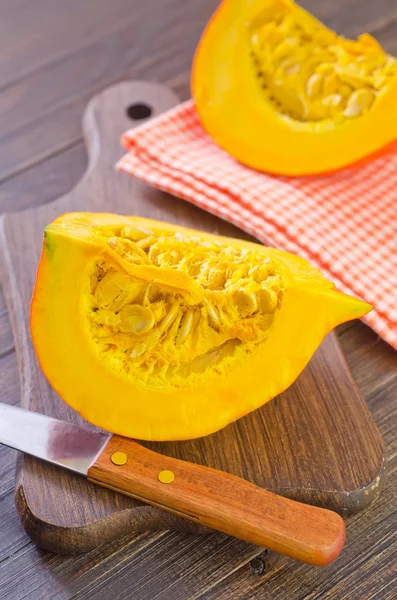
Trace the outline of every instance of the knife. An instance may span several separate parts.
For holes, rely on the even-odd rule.
[[[294,501],[274,494],[236,476],[207,467],[172,458],[152,451],[130,439],[98,431],[94,431],[20,408],[0,404],[0,443],[87,477],[90,482],[115,491],[249,542],[313,565],[325,565],[336,559],[343,547],[345,539],[345,527],[343,519],[335,512]]]

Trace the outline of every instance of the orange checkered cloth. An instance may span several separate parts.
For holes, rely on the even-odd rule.
[[[201,126],[193,101],[188,101],[139,127],[126,132],[121,139],[128,152],[117,165],[118,169],[162,190],[184,199],[234,224],[268,245],[272,245],[302,256],[318,267],[341,291],[361,298],[373,305],[375,309],[363,319],[393,347],[397,348],[397,144],[393,145],[388,153],[335,173],[321,176],[296,177],[276,176],[261,173],[242,165],[217,146]]]

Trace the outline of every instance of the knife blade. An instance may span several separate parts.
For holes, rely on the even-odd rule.
[[[49,462],[83,475],[87,475],[89,467],[100,451],[109,440],[112,435],[101,432],[90,430],[37,413],[8,405],[0,404],[0,443]]]
[[[187,462],[153,452],[132,440],[115,435],[88,429],[16,407],[0,404],[0,443],[87,477],[93,483],[115,491],[255,544],[313,565],[325,565],[335,560],[342,550],[345,539],[345,526],[342,518],[335,512],[284,498],[233,475],[207,467]]]

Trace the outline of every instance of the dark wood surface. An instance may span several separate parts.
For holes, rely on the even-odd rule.
[[[58,556],[39,550],[31,544],[20,525],[13,499],[15,452],[0,447],[0,598],[5,599],[133,598],[147,599],[224,598],[303,598],[396,599],[397,405],[396,354],[366,327],[358,323],[340,328],[339,338],[355,378],[384,437],[389,459],[389,472],[385,488],[379,500],[365,513],[347,519],[347,545],[340,559],[332,565],[320,570],[269,554],[251,562],[258,554],[258,548],[219,534],[198,537],[180,533],[135,534],[102,546],[76,559]],[[0,132],[1,142],[0,181],[0,212],[43,204],[68,191],[84,172],[87,162],[81,136],[80,121],[87,100],[106,85],[124,79],[141,78],[164,82],[184,98],[188,97],[188,79],[191,56],[201,30],[216,2],[209,0],[194,2],[148,0],[144,3],[118,0],[53,3],[48,0],[3,0],[0,4]],[[340,31],[351,36],[365,29],[374,33],[390,52],[397,54],[397,8],[395,0],[307,1],[303,4]],[[18,404],[19,386],[15,355],[4,300],[0,293],[0,373],[1,401]]]
[[[293,498],[336,510],[345,516],[362,510],[378,497],[385,471],[385,459],[383,442],[344,360],[334,334],[330,334],[296,383],[273,401],[213,435],[185,442],[151,443],[145,445],[162,454],[204,465],[242,477],[262,487]],[[163,85],[151,83],[125,82],[107,88],[90,102],[82,121],[89,154],[87,171],[76,187],[69,193],[53,202],[0,217],[0,274],[13,328],[21,381],[21,405],[70,422],[82,421],[74,411],[58,398],[42,375],[31,344],[28,325],[30,303],[45,225],[59,215],[72,210],[105,210],[154,217],[223,234],[244,235],[238,230],[206,213],[117,172],[114,165],[122,152],[119,141],[121,133],[134,123],[127,117],[127,107],[146,101],[155,115],[177,103],[176,95]],[[193,531],[199,529],[197,525],[94,486],[82,478],[29,457],[22,457],[16,483],[16,503],[24,528],[40,547],[65,554],[85,552],[120,535],[123,531],[170,529]]]

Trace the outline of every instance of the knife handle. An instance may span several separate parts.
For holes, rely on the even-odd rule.
[[[88,470],[88,479],[94,483],[171,512],[249,542],[313,565],[324,565],[334,560],[342,550],[345,539],[345,527],[343,519],[335,512],[290,500],[272,493],[236,476],[204,466],[194,464],[156,453],[129,439],[114,435]]]

